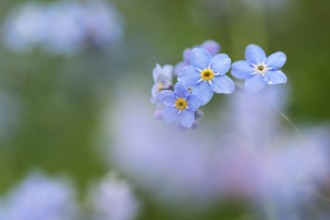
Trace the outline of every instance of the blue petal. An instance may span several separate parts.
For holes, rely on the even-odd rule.
[[[195,95],[190,95],[187,99],[189,110],[194,112],[195,111],[200,107],[201,103],[200,99]]]
[[[285,54],[282,52],[277,52],[272,54],[267,58],[266,63],[267,67],[268,67],[275,70],[279,69],[285,64],[286,60],[287,59]]]
[[[168,106],[171,106],[175,104],[176,98],[174,92],[169,90],[164,90],[160,92],[159,92],[157,96],[157,99],[161,102]]]
[[[183,61],[187,63],[188,63],[188,66],[190,61],[190,56],[191,50],[192,49],[188,48],[184,50],[183,53]]]
[[[181,71],[182,69],[190,65],[189,64],[189,63],[182,61],[183,62],[178,62],[180,63],[176,64],[174,71],[177,76]]]
[[[151,92],[152,96],[156,96],[159,91],[158,90],[158,83],[154,83],[153,88],[152,86]]]
[[[200,82],[197,86],[192,89],[192,94],[197,96],[200,99],[201,105],[204,105],[208,103],[212,97],[214,92],[211,89],[208,83],[209,82],[204,82]]]
[[[183,98],[187,97],[190,93],[187,88],[187,87],[184,86],[182,82],[178,82],[175,84],[174,91],[177,97],[179,97]]]
[[[211,69],[215,72],[220,74],[223,75],[227,72],[229,71],[231,64],[231,59],[227,56],[229,55],[223,54],[219,54],[212,58]]]
[[[155,68],[154,68],[152,73],[155,84],[156,83],[159,75],[162,70],[161,66],[158,64],[157,63]]]
[[[195,48],[191,51],[190,56],[190,64],[195,67],[202,70],[203,69],[208,68],[212,58],[211,54],[206,50],[204,49],[199,48]]]
[[[232,66],[231,74],[235,77],[239,79],[245,79],[249,77],[254,71],[254,70],[250,63],[244,60],[240,61],[238,61],[233,63]]]
[[[185,86],[189,87],[191,86],[195,86],[197,81],[201,78],[200,75],[200,74],[193,66],[189,66],[182,69],[178,76],[178,81],[182,82]]]
[[[215,77],[212,81],[212,85],[211,87],[214,92],[219,93],[229,94],[233,93],[235,89],[235,85],[232,79],[225,75],[226,76],[219,76]]]
[[[181,112],[179,116],[179,121],[182,126],[187,128],[191,128],[195,120],[194,116],[194,112],[187,110],[185,110]]]
[[[263,89],[266,84],[263,79],[261,75],[257,74],[254,75],[246,79],[244,86],[247,92],[250,93],[255,93]]]
[[[254,64],[256,64],[261,63],[266,61],[266,55],[263,49],[257,45],[251,44],[249,45],[248,45],[245,51],[245,56],[246,60]]]
[[[281,71],[280,70],[276,71],[268,71],[267,74],[269,78],[268,84],[273,85],[282,83],[286,83],[287,82],[287,78],[285,74]]]
[[[213,56],[214,56],[218,53],[219,53],[221,47],[220,44],[219,44],[215,41],[212,40],[208,40],[204,42],[201,46],[201,48],[205,49],[206,50]]]
[[[170,106],[168,107],[163,110],[163,114],[162,115],[164,120],[168,122],[175,122],[177,121],[179,116],[179,112],[177,108],[176,107],[172,107]]]

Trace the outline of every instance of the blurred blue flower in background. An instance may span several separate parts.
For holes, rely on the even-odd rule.
[[[139,211],[140,206],[139,202],[135,196],[133,190],[129,184],[124,180],[117,177],[116,173],[112,172],[103,178],[101,182],[92,186],[90,190],[89,198],[88,198],[92,208],[92,219],[99,220],[131,220],[136,219]]]
[[[252,45],[248,45],[245,51],[245,59],[247,60],[234,62],[232,66],[232,75],[239,79],[245,79],[245,83],[244,86],[247,92],[253,93],[259,91],[265,87],[265,85],[274,85],[287,82],[287,78],[285,74],[281,70],[286,61],[286,55],[282,52],[278,52],[274,53],[267,57],[263,49],[256,45],[250,44]]]
[[[29,2],[23,5],[21,5],[13,9],[9,14],[4,24],[5,43],[11,50],[18,51],[26,50],[36,46],[40,44],[46,37],[46,33],[47,23],[43,10],[43,6],[36,3]]]
[[[10,192],[6,197],[2,198],[2,205],[0,208],[0,215],[2,219],[19,220],[68,220],[79,219],[77,202],[74,188],[66,181],[62,179],[52,179],[41,174],[37,173],[31,173],[26,179]]]
[[[115,46],[114,43],[119,41],[122,35],[122,24],[121,17],[114,7],[109,3],[101,1],[67,1],[61,1],[50,3],[28,3],[20,5],[13,9],[8,15],[4,24],[4,42],[9,49],[17,52],[24,51],[28,51],[36,47],[40,48],[46,52],[57,54],[73,54],[90,47],[101,49]]]
[[[229,77],[225,75],[229,70],[231,65],[231,59],[225,54],[219,54],[213,57],[207,50],[198,48],[194,48],[190,54],[190,61],[191,65],[184,68],[180,71],[178,77],[178,81],[181,81],[185,86],[193,88],[191,93],[199,97],[203,105],[209,102],[212,97],[214,92],[217,93],[222,93],[229,94],[234,92],[235,86],[233,81]]]

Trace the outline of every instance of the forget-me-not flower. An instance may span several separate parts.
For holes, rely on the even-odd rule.
[[[207,50],[212,56],[214,56],[218,54],[222,46],[215,41],[213,40],[207,40],[200,45],[194,46],[193,48],[200,48]],[[192,50],[192,48],[189,48],[188,48],[184,50],[182,55],[183,59],[184,60],[175,65],[175,73],[178,74],[181,70],[183,68],[190,65],[190,54]]]
[[[182,126],[186,128],[191,128],[195,121],[195,113],[201,105],[199,98],[196,96],[191,94],[189,89],[182,84],[181,82],[177,82],[174,87],[174,91],[169,90],[165,90],[160,92],[157,97],[165,106],[165,107],[162,113],[162,116],[165,121],[173,123],[174,122],[178,122]]]
[[[192,94],[196,95],[200,98],[202,106],[209,102],[215,92],[229,94],[233,92],[235,88],[234,82],[227,76],[225,74],[229,71],[231,64],[231,59],[225,54],[219,54],[213,57],[207,50],[199,48],[194,48],[191,52],[190,56],[190,60],[191,66],[186,67],[181,70],[178,76],[178,81],[180,81],[186,86],[192,89]]]
[[[167,89],[168,89],[172,86],[173,66],[171,65],[164,65],[162,68],[158,63],[155,68],[154,67],[152,75],[153,73],[154,84],[151,91],[152,95],[151,102],[153,103],[157,103],[157,94],[161,91]]]
[[[274,53],[267,57],[263,49],[256,45],[250,44],[252,45],[248,45],[245,51],[245,60],[238,61],[234,63],[233,62],[231,74],[237,78],[246,80],[244,86],[247,92],[252,93],[258,92],[266,86],[264,85],[273,85],[287,82],[287,78],[285,74],[281,71],[281,67],[285,64],[286,60],[286,55],[282,52],[278,52]]]

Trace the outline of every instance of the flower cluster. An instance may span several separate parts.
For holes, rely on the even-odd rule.
[[[235,62],[231,65],[231,59],[226,53],[219,53],[221,46],[214,41],[208,40],[202,44],[191,48],[185,49],[183,53],[183,61],[178,63],[175,67],[168,65],[161,67],[158,63],[153,71],[154,84],[151,91],[152,95],[151,102],[157,105],[155,117],[171,123],[175,123],[181,128],[194,128],[198,126],[198,119],[203,115],[199,108],[209,103],[215,93],[222,94],[232,94],[235,90],[235,82],[225,74],[231,69],[231,74],[238,79],[245,80],[244,85],[246,92],[251,93],[256,93],[265,87],[265,85],[273,85],[287,82],[287,76],[280,70],[286,61],[286,55],[282,52],[276,52],[267,57],[263,49],[255,44],[248,45],[245,51],[245,60]],[[173,86],[173,76],[177,75],[177,82]]]
[[[39,47],[46,52],[56,54],[71,54],[88,47],[99,48],[107,47],[120,38],[122,31],[121,19],[116,9],[111,4],[101,0],[95,1],[61,1],[50,3],[27,3],[18,6],[11,11],[5,20],[4,27],[4,43],[10,50],[20,52],[27,51],[35,47]]]

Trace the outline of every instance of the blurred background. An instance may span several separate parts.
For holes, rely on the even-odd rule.
[[[330,44],[330,1],[326,0],[175,0],[121,0],[41,1],[1,0],[0,9],[0,195],[4,198],[33,171],[39,171],[50,177],[65,176],[74,186],[79,204],[84,202],[88,190],[94,182],[98,182],[112,170],[131,184],[139,201],[139,213],[134,217],[127,215],[126,219],[244,219],[286,219],[282,218],[266,218],[247,200],[221,196],[193,205],[195,212],[183,202],[178,206],[173,207],[157,197],[155,182],[146,184],[138,178],[161,178],[161,173],[155,177],[139,168],[135,173],[113,159],[111,147],[120,146],[118,139],[130,139],[133,129],[128,129],[125,136],[125,126],[134,126],[134,117],[141,117],[136,112],[145,113],[154,107],[150,102],[150,89],[153,84],[152,71],[156,63],[174,65],[182,60],[183,50],[211,39],[221,44],[221,52],[227,53],[234,61],[243,59],[245,47],[251,43],[261,45],[268,54],[278,51],[284,51],[289,59],[283,69],[288,78],[284,94],[278,97],[286,102],[285,112],[298,128],[303,130],[327,124],[330,118],[329,86],[330,76],[328,72]],[[204,110],[211,113],[204,116],[201,127],[212,126],[212,117],[220,111],[218,105],[225,102],[222,97],[217,97]],[[135,138],[145,139],[156,135],[144,124],[153,117],[152,110],[145,121],[138,121],[140,129],[152,132]],[[129,163],[134,156],[123,157],[122,164]],[[90,205],[84,204],[82,209],[89,214]],[[124,217],[101,217],[98,219],[125,219]],[[158,122],[157,126],[171,128],[168,124]],[[318,209],[312,209],[315,216],[322,212]],[[196,145],[193,150],[196,155],[204,154],[198,152]],[[142,152],[137,147],[130,154]],[[120,114],[122,108],[126,110],[128,114]],[[321,210],[329,204],[323,201]],[[218,131],[213,130],[211,134],[215,137]],[[199,136],[197,129],[192,135]],[[328,146],[329,142],[323,142],[323,146]],[[297,216],[288,219],[302,219]],[[322,219],[330,219],[329,214]],[[132,166],[138,166],[136,160]],[[148,153],[150,149],[142,148]],[[7,217],[3,220],[14,220]]]

